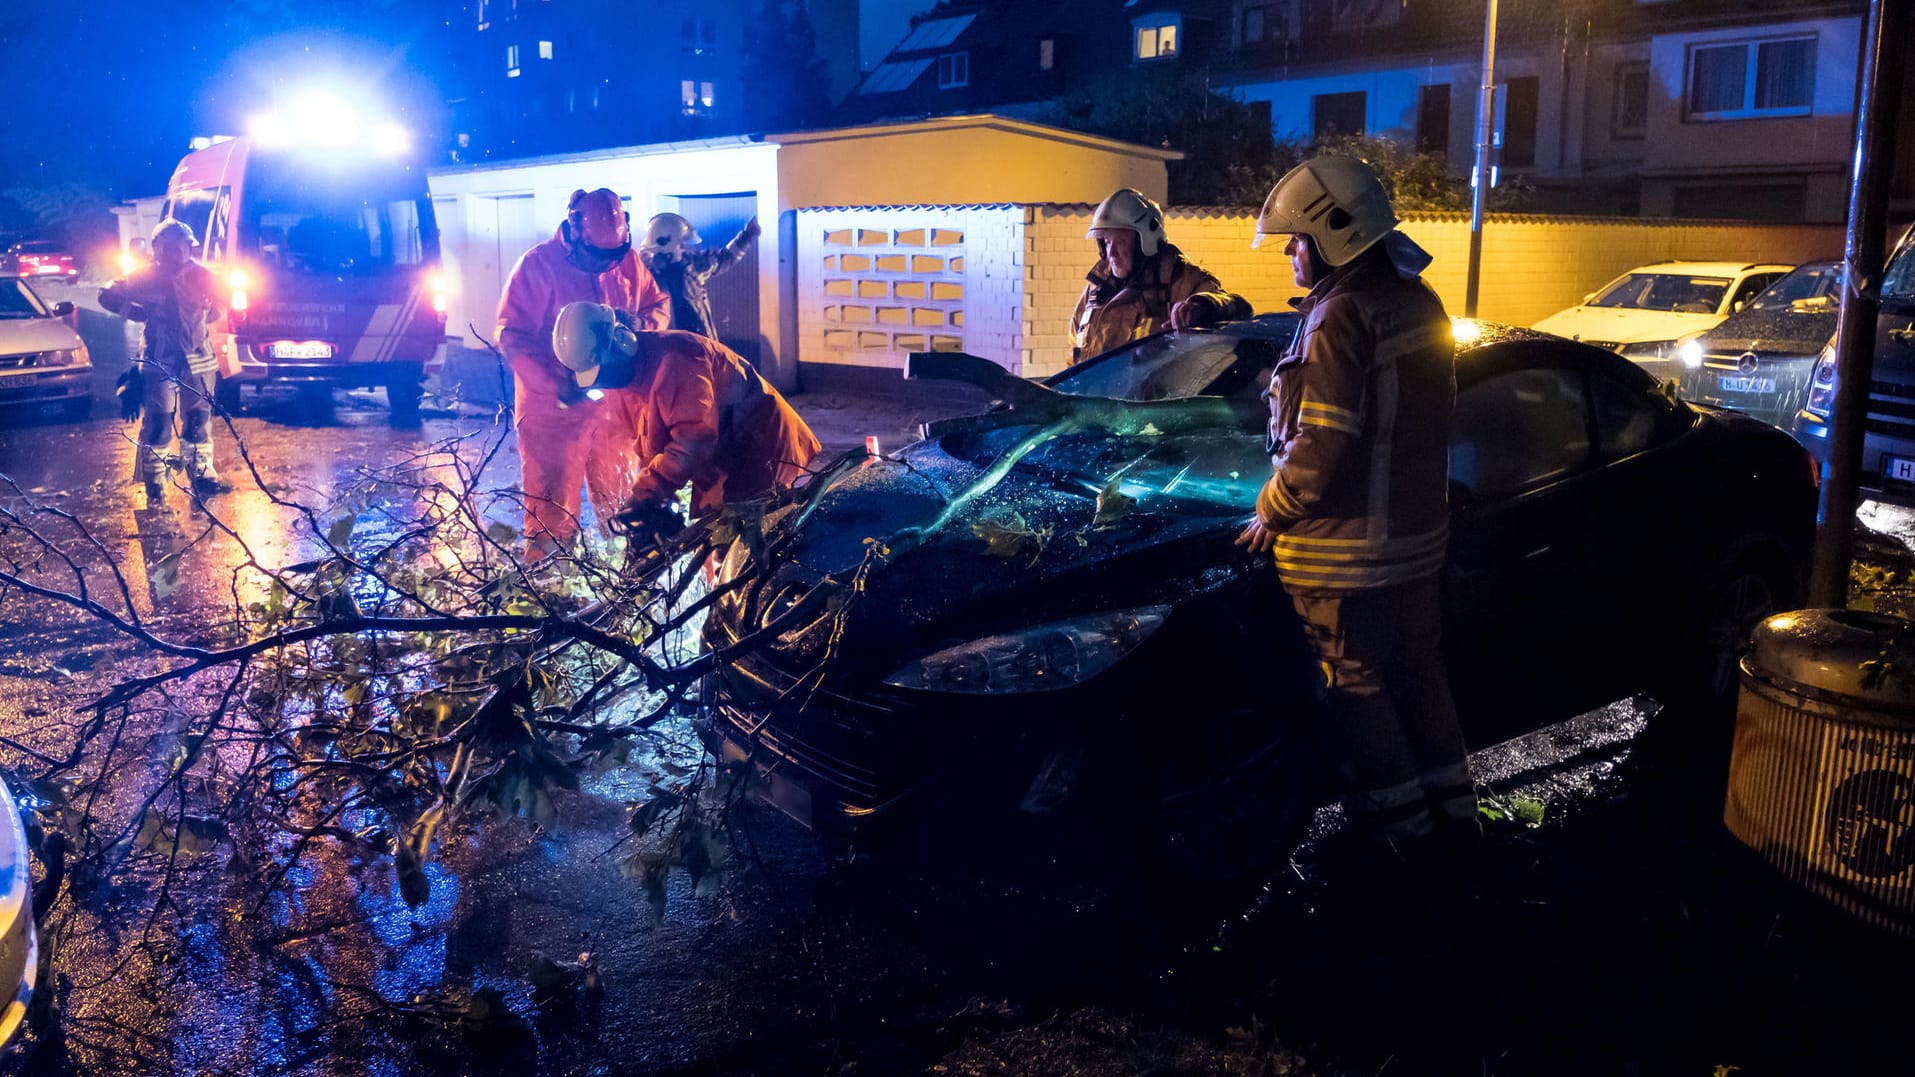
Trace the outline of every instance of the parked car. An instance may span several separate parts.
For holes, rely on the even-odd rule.
[[[971,380],[1003,401],[989,413],[927,424],[924,438],[887,459],[841,462],[801,501],[766,514],[761,554],[740,539],[727,550],[717,578],[736,587],[717,601],[704,629],[709,646],[734,650],[706,687],[698,725],[712,754],[750,776],[757,794],[809,828],[858,839],[955,807],[969,824],[1138,841],[1155,833],[1170,850],[1239,847],[1215,831],[1247,816],[1236,797],[1278,798],[1292,827],[1322,798],[1328,767],[1309,745],[1322,678],[1270,561],[1233,546],[1269,469],[1260,391],[1296,329],[1294,315],[1269,315],[1209,331],[1171,332],[1120,348],[1034,386],[972,356],[913,356],[913,372]],[[1452,540],[1446,578],[1446,647],[1471,743],[1483,746],[1648,688],[1733,686],[1733,641],[1797,593],[1813,531],[1817,491],[1809,458],[1785,433],[1734,412],[1687,406],[1615,353],[1522,329],[1461,322],[1451,457]],[[1259,823],[1252,841],[1266,852],[1293,836]]]
[[[1664,378],[1681,374],[1674,351],[1684,339],[1709,329],[1746,304],[1793,267],[1783,264],[1699,262],[1672,262],[1637,267],[1584,298],[1583,302],[1535,323],[1535,329],[1617,352]]]
[[[27,835],[11,791],[0,781],[0,999],[0,1048],[10,1043],[24,1024],[36,984],[39,960]]]
[[[74,314],[73,304],[64,301],[49,307],[26,281],[12,277],[0,277],[0,406],[57,403],[68,418],[84,418],[91,408],[92,370],[89,352],[72,325],[65,320]]]
[[[1862,465],[1859,472],[1860,488],[1865,497],[1915,507],[1915,228],[1910,228],[1893,248],[1883,273]],[[1826,470],[1830,424],[1838,373],[1832,346],[1815,363],[1806,399],[1793,424],[1794,433]]]
[[[0,264],[0,270],[28,279],[58,279],[70,283],[79,280],[80,270],[74,256],[53,241],[30,240],[15,243],[8,247]]]
[[[1682,395],[1687,399],[1741,411],[1787,430],[1804,403],[1815,364],[1832,342],[1839,320],[1842,274],[1840,261],[1823,261],[1801,265],[1715,328],[1681,346],[1678,355],[1684,369],[1680,382]]]

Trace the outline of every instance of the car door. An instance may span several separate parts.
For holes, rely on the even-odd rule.
[[[1578,366],[1561,364],[1540,341],[1517,341],[1482,351],[1502,353],[1493,360],[1471,362],[1471,376],[1461,378],[1453,419],[1450,458],[1453,531],[1446,587],[1446,648],[1473,743],[1500,738],[1518,727],[1534,727],[1536,708],[1563,697],[1564,679],[1576,677],[1593,630],[1588,611],[1600,599],[1590,567],[1596,547],[1598,480],[1586,384]]]

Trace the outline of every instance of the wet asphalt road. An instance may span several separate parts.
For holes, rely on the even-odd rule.
[[[24,1061],[34,1073],[1036,1073],[1221,1072],[1306,1053],[1302,1072],[1377,1072],[1400,1055],[1388,1007],[1406,1004],[1377,978],[1429,986],[1416,956],[1379,944],[1361,893],[1374,877],[1326,810],[1293,875],[1272,888],[1260,913],[1218,929],[1244,901],[1126,872],[1086,887],[1041,888],[831,864],[804,834],[769,812],[747,812],[744,839],[759,865],[718,896],[701,896],[676,875],[662,923],[614,865],[642,774],[611,771],[560,803],[561,822],[549,833],[509,820],[448,841],[427,907],[402,905],[389,863],[360,864],[343,854],[313,858],[290,897],[256,916],[233,914],[234,880],[220,852],[202,858],[184,880],[178,945],[143,949],[137,890],[64,911],[58,921],[63,1030]],[[1707,1072],[1691,1065],[1737,1064],[1754,1073],[1785,1048],[1729,1029],[1733,1016],[1682,992],[1747,949],[1743,936],[1685,935],[1678,907],[1695,896],[1679,866],[1729,855],[1675,822],[1709,814],[1678,795],[1635,796],[1620,773],[1654,704],[1630,700],[1476,756],[1479,777],[1501,793],[1533,797],[1547,808],[1542,827],[1498,829],[1468,974],[1502,1073]],[[173,535],[133,491],[129,430],[109,414],[114,362],[101,362],[94,420],[15,415],[0,430],[0,500],[56,507],[83,520],[125,570],[135,605],[164,629],[189,635],[210,604],[232,600],[220,570],[247,548],[264,563],[293,563],[314,550],[306,524],[255,488],[223,432],[219,462],[240,487],[223,504],[236,534],[203,536],[176,494]],[[278,390],[249,400],[235,424],[258,473],[275,491],[322,502],[350,487],[355,466],[388,462],[441,438],[487,428],[485,415],[428,410],[421,429],[392,430],[378,392],[339,394],[330,412]],[[92,663],[115,647],[108,633],[32,603],[0,609],[0,734],[45,752],[60,748],[56,719],[102,686]],[[452,1030],[404,1011],[408,1001],[482,987],[498,989],[514,1020]],[[605,990],[533,1003],[544,961],[591,953]],[[823,401],[856,428],[898,425],[897,417],[845,400]]]

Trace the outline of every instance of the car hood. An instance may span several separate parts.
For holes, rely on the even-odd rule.
[[[869,682],[924,654],[970,639],[1097,612],[1184,602],[1269,563],[1234,550],[1233,540],[1247,518],[1269,466],[1258,437],[1237,427],[1166,434],[1108,435],[1104,430],[1048,439],[1044,423],[941,436],[830,476],[822,493],[768,521],[766,543],[778,553],[761,583],[730,610],[739,631],[763,625],[827,577],[854,594],[839,623],[835,607],[780,637],[781,665],[809,666],[836,630],[842,641],[834,673],[847,682]],[[991,467],[1028,438],[1041,443],[1018,467]]]
[[[1604,308],[1579,305],[1559,312],[1534,324],[1535,329],[1576,340],[1628,343],[1670,340],[1708,329],[1722,320],[1717,314],[1656,311],[1625,308]]]
[[[1795,356],[1815,356],[1835,334],[1839,319],[1839,308],[1832,308],[1808,311],[1745,309],[1733,315],[1699,339],[1704,352],[1739,354],[1752,351],[1762,355]]]
[[[76,349],[81,346],[79,338],[65,322],[56,318],[33,318],[16,320],[0,320],[0,355],[11,355],[61,349]]]

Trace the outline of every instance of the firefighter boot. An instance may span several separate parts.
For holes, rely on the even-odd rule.
[[[182,454],[194,495],[203,498],[230,491],[232,486],[221,479],[214,464],[212,442],[182,442]]]
[[[163,501],[168,472],[168,459],[162,448],[142,443],[136,448],[136,468],[138,477],[143,484],[147,501],[149,507],[158,507]]]

